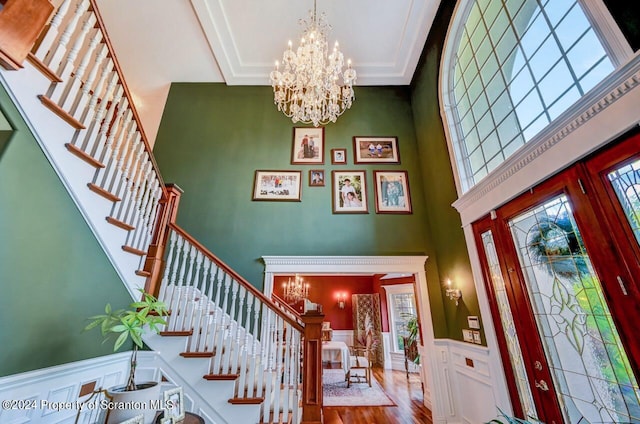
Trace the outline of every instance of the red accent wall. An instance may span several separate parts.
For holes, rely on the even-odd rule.
[[[342,330],[353,330],[352,316],[353,316],[351,294],[364,294],[379,293],[380,299],[382,332],[389,332],[389,326],[388,309],[385,289],[381,285],[389,285],[410,283],[414,282],[413,276],[381,280],[382,275],[366,276],[335,275],[329,276],[313,275],[309,276],[301,275],[305,282],[309,284],[309,300],[322,305],[325,316],[325,320],[331,322],[331,329]],[[274,280],[274,293],[284,300],[283,284],[294,275],[275,275]],[[346,299],[344,310],[338,307],[338,297],[342,293]],[[299,312],[303,314],[303,303],[300,302],[291,306]]]
[[[325,316],[325,320],[331,322],[331,328],[337,330],[353,330],[352,317],[352,309],[351,294],[367,294],[374,293],[373,282],[373,276],[351,276],[347,275],[339,276],[309,276],[301,275],[305,282],[309,283],[309,300],[322,305]],[[274,293],[283,299],[283,285],[291,276],[274,276]],[[340,309],[338,305],[338,295],[344,293],[346,300],[344,309]],[[302,313],[302,302],[297,304],[291,306]]]

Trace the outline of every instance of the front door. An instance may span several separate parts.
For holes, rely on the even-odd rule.
[[[512,363],[507,371],[516,412],[520,415],[536,417],[547,423],[640,423],[640,391],[637,378],[640,360],[637,331],[640,322],[637,262],[640,208],[640,186],[639,161],[621,154],[617,161],[609,153],[605,162],[587,161],[577,164],[495,211],[494,219],[485,218],[474,225],[478,245],[483,247],[480,252],[497,328],[504,328],[500,343],[505,363]],[[624,144],[637,146],[638,139],[632,138]]]

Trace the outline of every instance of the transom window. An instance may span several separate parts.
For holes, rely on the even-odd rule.
[[[614,70],[617,59],[611,57],[602,41],[602,37],[589,20],[581,2],[576,0],[474,0],[469,7],[461,7],[458,13],[465,13],[456,32],[449,35],[455,39],[444,54],[454,55],[448,61],[448,87],[443,87],[450,108],[448,116],[461,188],[464,193],[502,163]]]

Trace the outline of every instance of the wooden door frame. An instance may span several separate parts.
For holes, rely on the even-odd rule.
[[[624,154],[637,158],[640,154],[633,147],[640,142],[640,135],[636,134],[622,142],[626,147],[615,146],[596,153],[589,160],[581,161],[551,177],[492,212],[493,219],[487,215],[472,224],[473,232],[499,348],[504,364],[510,364],[509,355],[489,271],[481,234],[491,229],[500,262],[500,267],[516,328],[518,334],[539,334],[525,285],[524,276],[517,257],[517,252],[508,227],[508,221],[513,217],[564,193],[571,205],[573,217],[577,224],[595,272],[602,285],[603,293],[637,380],[639,380],[640,347],[636,347],[630,338],[633,333],[634,323],[627,318],[626,308],[613,308],[613,305],[623,305],[630,302],[636,304],[638,285],[634,284],[635,296],[631,297],[624,296],[612,281],[614,274],[623,274],[629,281],[633,275],[627,260],[616,255],[611,245],[621,246],[620,240],[614,242],[601,234],[623,234],[633,236],[628,229],[621,233],[621,217],[603,208],[603,201],[616,195],[606,185],[606,171],[622,163],[633,159],[624,159]],[[548,423],[563,422],[563,416],[553,384],[553,379],[547,365],[541,371],[531,366],[537,359],[546,364],[546,357],[540,338],[526,341],[519,337],[520,345],[528,377],[535,385],[541,378],[550,386],[549,393],[530,387],[539,417]],[[504,371],[514,412],[517,416],[524,417],[511,366],[505,366]]]

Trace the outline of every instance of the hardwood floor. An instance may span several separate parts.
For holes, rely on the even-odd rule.
[[[399,371],[385,370],[381,368],[373,368],[373,375],[383,388],[389,397],[395,402],[397,406],[373,407],[369,406],[349,407],[323,407],[324,424],[432,424],[431,411],[422,404],[422,391],[419,379],[416,374],[410,374],[410,379],[406,380],[406,373]]]

